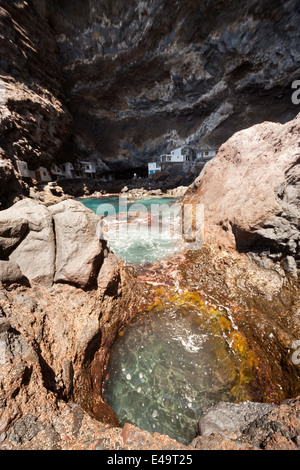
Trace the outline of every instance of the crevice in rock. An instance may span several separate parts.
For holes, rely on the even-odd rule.
[[[54,283],[55,276],[57,269],[57,239],[56,235],[55,220],[53,216],[52,218],[52,225],[54,237],[54,266],[53,281]]]
[[[95,355],[99,350],[100,349],[102,336],[101,331],[100,331],[92,337],[87,344],[85,349],[84,354],[82,365],[85,366],[89,364],[93,361]],[[100,370],[99,373],[100,375]]]

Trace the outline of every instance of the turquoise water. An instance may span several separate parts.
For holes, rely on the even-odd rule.
[[[113,196],[109,197],[80,199],[80,198],[76,200],[80,201],[87,207],[96,213],[100,205],[105,204],[111,204],[115,209],[118,214],[120,211],[119,203],[120,201],[119,196]],[[162,197],[142,197],[137,199],[127,199],[127,210],[136,202],[140,203],[144,205],[148,208],[151,208],[151,205],[174,204],[178,200],[174,198]],[[123,208],[121,205],[121,213]]]
[[[172,222],[172,216],[168,212],[170,207],[177,203],[177,199],[164,197],[155,197],[139,198],[134,200],[120,201],[119,197],[104,197],[100,198],[77,199],[87,207],[99,215],[105,215],[107,216],[104,222],[105,228],[103,232],[104,237],[107,241],[109,246],[114,253],[121,256],[123,260],[133,265],[152,263],[156,261],[165,259],[175,254],[183,248],[181,232],[176,234]],[[154,211],[159,207],[161,210],[160,220]],[[125,221],[124,217],[127,213],[129,218]]]
[[[225,333],[228,324],[214,314],[206,315],[183,297],[177,303],[172,301],[164,310],[146,313],[131,323],[117,339],[110,353],[103,389],[103,397],[115,412],[121,425],[131,423],[146,431],[165,434],[184,444],[189,444],[196,436],[196,426],[204,411],[220,401],[234,401],[238,395],[244,376],[248,381],[248,376],[242,368],[245,361],[232,350]],[[135,265],[150,263],[170,257],[183,249],[182,232],[178,234],[174,223],[174,234],[170,228],[171,213],[169,209],[177,200],[170,198],[140,198],[120,206],[119,197],[81,199],[82,203],[99,215],[105,215],[102,229],[113,252],[120,255],[127,262]],[[156,214],[149,219],[150,210],[160,206],[162,218]]]
[[[221,401],[230,401],[230,390],[233,384],[224,371],[224,354],[220,355],[220,350],[234,362],[234,354],[227,351],[227,347],[223,336],[215,334],[206,322],[195,322],[192,309],[186,316],[186,310],[178,308],[170,308],[160,313],[147,314],[128,327],[123,336],[119,337],[111,352],[107,369],[107,379],[104,385],[104,398],[114,410],[122,426],[128,422],[133,424],[146,431],[165,434],[184,444],[190,443],[196,436],[196,425],[204,410]]]
[[[111,351],[107,368],[107,375],[103,390],[103,398],[114,410],[122,426],[128,422],[150,432],[166,434],[184,444],[189,444],[196,435],[196,425],[204,410],[221,401],[230,401],[230,390],[233,385],[231,378],[235,366],[233,354],[227,351],[226,341],[221,334],[217,334],[208,324],[206,320],[200,318],[197,310],[174,306],[161,312],[147,313],[127,327],[123,335],[118,338]],[[129,263],[136,265],[150,263],[170,257],[183,249],[182,232],[178,233],[175,223],[170,230],[172,217],[169,209],[178,201],[173,198],[141,198],[129,201],[120,205],[119,197],[81,199],[82,203],[99,215],[107,215],[102,219],[104,232],[111,250]],[[228,353],[230,366],[228,372],[224,368]],[[155,211],[153,218],[151,209],[158,209],[162,210],[159,217]]]

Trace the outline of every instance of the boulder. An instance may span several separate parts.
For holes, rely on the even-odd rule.
[[[0,212],[0,259],[6,259],[13,250],[21,241],[27,232],[28,230],[28,222],[23,218],[21,214],[19,219],[11,219],[10,216],[7,216],[7,212]]]
[[[117,293],[119,280],[120,276],[120,271],[118,263],[118,259],[113,253],[108,253],[108,256],[104,260],[103,264],[99,273],[97,281],[98,287],[101,292],[106,295],[113,295]]]
[[[226,437],[237,437],[241,435],[244,429],[246,429],[249,424],[270,412],[276,406],[270,404],[247,402],[238,404],[222,402],[217,405],[212,407],[206,411],[198,423],[197,430],[198,435],[203,436],[209,436],[214,434]]]
[[[254,252],[271,257],[274,261],[282,261],[287,257],[293,257],[300,269],[299,249],[300,245],[300,166],[299,147],[300,113],[295,119],[283,125],[278,123],[266,122],[236,133],[220,148],[216,157],[207,164],[194,185],[195,193],[187,202],[205,204],[205,220],[206,242],[230,245],[242,252]]]
[[[20,219],[25,220],[25,226],[28,227],[28,233],[14,249],[8,259],[19,266],[22,273],[29,281],[38,282],[46,286],[51,286],[53,283],[55,264],[55,244],[52,217],[47,208],[41,205],[37,202],[29,199],[24,199],[5,211],[1,213],[1,220],[5,220],[12,226],[21,227],[22,223]],[[19,229],[19,237],[16,241],[20,241],[21,232]]]
[[[166,171],[160,171],[152,175],[152,179],[155,183],[156,182],[166,181],[167,179],[170,175],[170,173]]]
[[[25,277],[30,282],[38,282],[50,288],[54,282],[62,282],[72,284],[84,288],[97,285],[97,279],[104,257],[103,246],[96,234],[99,217],[78,201],[68,200],[47,208],[38,202],[28,199],[24,199],[5,211],[0,213],[0,259],[11,263],[3,264],[2,281],[17,282]]]
[[[168,191],[168,195],[172,196],[173,197],[177,197],[179,198],[184,197],[188,190],[188,187],[186,186],[179,186],[178,188],[172,189]]]
[[[15,263],[11,261],[4,261],[0,260],[0,281],[4,284],[13,284],[15,283],[29,285],[28,281],[22,273],[19,266]]]
[[[67,200],[49,208],[49,210],[53,217],[56,243],[56,269],[54,281],[68,283],[76,285],[82,288],[90,287],[95,285],[97,277],[103,258],[103,247],[97,236],[96,231],[99,220],[99,217],[81,203],[73,200]]]

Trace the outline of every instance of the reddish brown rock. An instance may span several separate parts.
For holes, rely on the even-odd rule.
[[[51,289],[39,284],[29,288],[20,287],[9,290],[0,289],[0,448],[44,449],[67,448],[96,448],[99,440],[104,438],[103,431],[119,424],[112,409],[101,400],[101,392],[103,368],[107,355],[119,328],[130,320],[135,311],[130,278],[120,266],[119,273],[118,296],[110,297],[97,290],[88,292],[66,284],[55,284]],[[86,429],[84,423],[90,423]],[[71,403],[66,405],[65,399]]]
[[[275,261],[287,260],[289,271],[296,275],[300,265],[299,255],[300,237],[299,227],[300,223],[300,188],[299,179],[300,173],[299,148],[300,114],[294,120],[284,125],[276,123],[267,122],[236,133],[221,147],[215,159],[206,165],[205,170],[195,182],[195,193],[189,197],[189,203],[200,203],[205,205],[205,241],[214,245],[219,243],[236,248],[241,251],[265,254]]]

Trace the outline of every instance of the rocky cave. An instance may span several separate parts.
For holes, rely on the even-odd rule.
[[[5,90],[0,103],[0,450],[166,450],[171,451],[218,450],[300,450],[300,393],[299,370],[300,319],[299,286],[300,253],[300,104],[291,97],[300,77],[300,0],[227,0],[72,0],[0,1],[0,92]],[[223,343],[216,342],[217,357],[230,384],[231,402],[221,399],[195,419],[195,435],[179,441],[169,435],[144,429],[131,422],[120,423],[112,406],[105,401],[103,385],[108,379],[110,352],[134,322],[149,315],[161,317],[166,312],[178,312],[197,329],[205,324]],[[86,205],[90,200],[125,194],[134,202],[144,198],[173,198],[180,204],[205,205],[205,245],[197,250],[184,249],[165,258],[138,264],[127,262],[98,236],[99,216]],[[217,156],[193,173],[178,175],[161,172],[154,178],[148,177],[148,163],[184,145],[218,149]],[[55,180],[43,184],[32,177],[42,168],[50,174],[54,165],[74,164],[81,160],[94,163],[101,177]],[[21,175],[19,161],[27,165],[28,175]],[[234,360],[228,360],[228,349]]]

